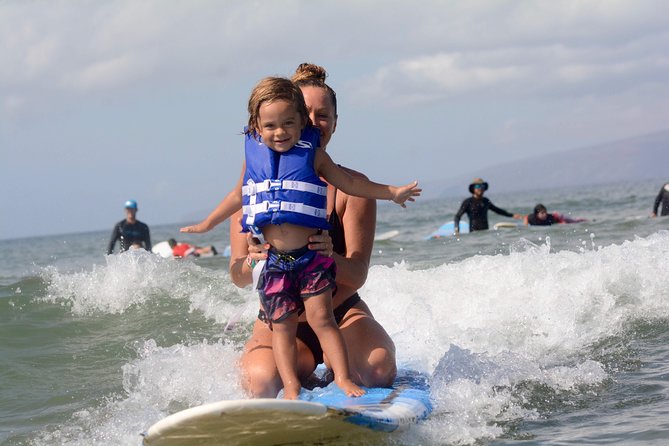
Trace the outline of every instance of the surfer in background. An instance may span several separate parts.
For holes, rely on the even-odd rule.
[[[299,316],[304,312],[310,327],[315,332],[334,373],[335,382],[349,396],[360,396],[366,392],[351,380],[347,349],[332,310],[332,296],[335,285],[336,261],[320,252],[309,249],[310,237],[331,227],[326,218],[328,189],[321,177],[353,194],[375,199],[391,200],[403,206],[421,193],[416,182],[397,187],[374,183],[361,175],[353,175],[335,164],[321,147],[319,127],[312,126],[302,91],[290,79],[271,77],[260,81],[253,90],[248,104],[249,120],[245,135],[246,155],[244,172],[234,191],[198,226],[207,226],[206,221],[222,222],[229,217],[243,204],[242,231],[254,233],[259,229],[270,245],[266,261],[257,285],[262,307],[259,317],[272,329],[271,342],[275,365],[284,387],[284,399],[296,399],[301,389],[301,376],[296,341]],[[184,227],[185,232],[195,232]]]
[[[661,203],[660,216],[665,216],[669,215],[669,182],[663,185],[655,199],[652,212],[650,217],[657,217],[659,208]]]
[[[577,219],[567,217],[557,212],[554,212],[549,214],[546,207],[542,204],[537,204],[534,209],[532,214],[530,214],[524,217],[524,225],[541,226],[549,226],[555,224],[561,224],[578,223],[586,221],[586,219],[576,218]]]
[[[516,219],[522,219],[523,215],[509,213],[509,212],[496,206],[487,198],[483,196],[488,187],[488,183],[483,181],[481,178],[475,178],[469,186],[469,190],[473,196],[464,200],[454,218],[454,230],[455,234],[459,234],[459,223],[462,215],[466,213],[469,219],[470,232],[489,229],[487,214],[488,209],[498,214]]]
[[[152,247],[148,225],[136,219],[136,215],[138,208],[136,200],[127,200],[125,204],[126,218],[118,223],[114,226],[107,250],[108,255],[112,254],[117,241],[119,241],[119,252],[123,252],[129,249],[144,249],[151,252]]]

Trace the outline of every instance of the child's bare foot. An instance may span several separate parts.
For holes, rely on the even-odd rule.
[[[365,390],[358,386],[349,379],[336,379],[336,383],[345,394],[350,397],[358,397],[363,395],[367,392]]]

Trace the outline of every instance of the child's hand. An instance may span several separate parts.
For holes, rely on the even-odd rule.
[[[393,188],[393,196],[392,200],[396,203],[405,208],[406,207],[405,202],[408,201],[414,202],[415,200],[413,197],[421,195],[422,189],[417,187],[418,182],[415,181],[407,185]]]

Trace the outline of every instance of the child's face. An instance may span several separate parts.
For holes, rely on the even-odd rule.
[[[285,152],[291,149],[299,140],[304,124],[295,106],[291,103],[283,100],[261,104],[258,115],[258,131],[264,143],[277,152]]]

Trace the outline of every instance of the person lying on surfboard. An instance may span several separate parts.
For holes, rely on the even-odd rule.
[[[218,253],[215,247],[212,245],[202,247],[193,245],[183,242],[177,242],[173,237],[168,240],[169,245],[172,250],[172,255],[174,258],[178,258],[197,257],[211,255],[217,255]]]
[[[462,215],[466,213],[469,219],[469,226],[470,232],[489,229],[487,213],[490,210],[498,214],[516,219],[521,219],[524,217],[519,214],[513,214],[503,209],[496,206],[487,198],[483,196],[488,187],[488,183],[479,178],[475,178],[471,183],[468,188],[472,196],[464,200],[461,205],[454,218],[454,233],[459,235],[459,223]]]
[[[534,208],[533,213],[524,217],[524,225],[541,226],[549,226],[555,224],[562,224],[577,223],[587,221],[586,219],[580,218],[573,218],[567,217],[560,213],[554,212],[549,214],[546,207],[542,204],[537,204]]]
[[[331,365],[337,385],[349,396],[360,396],[365,392],[350,379],[346,347],[332,312],[332,296],[336,267],[333,259],[308,249],[309,236],[330,228],[326,219],[327,185],[320,178],[349,194],[367,198],[391,200],[403,206],[421,193],[416,181],[404,186],[391,186],[372,182],[363,177],[353,176],[335,164],[326,152],[320,148],[320,131],[311,124],[302,91],[288,79],[272,77],[261,80],[253,89],[248,105],[249,119],[245,134],[245,161],[242,176],[237,186],[215,210],[217,222],[228,218],[243,204],[243,232],[261,233],[270,246],[268,257],[257,286],[265,319],[273,330],[272,347],[277,367],[284,386],[284,399],[296,399],[302,387],[297,372],[296,332],[299,314],[305,313],[309,324],[316,334]]]

